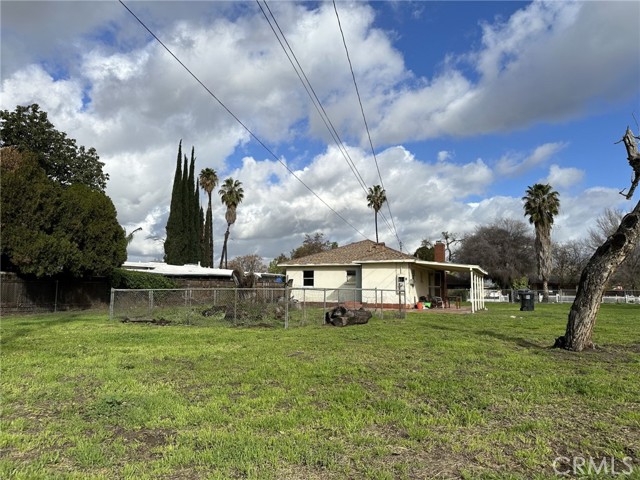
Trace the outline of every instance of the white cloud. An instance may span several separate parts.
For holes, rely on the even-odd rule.
[[[585,173],[583,170],[571,167],[567,168],[563,168],[558,165],[554,164],[550,166],[549,175],[542,183],[546,183],[551,185],[556,189],[566,189],[580,183],[584,179]]]
[[[380,142],[398,142],[434,138],[442,135],[469,136],[495,132],[507,132],[522,129],[541,121],[560,122],[576,117],[593,108],[595,103],[624,101],[636,94],[640,78],[640,57],[637,53],[640,36],[637,28],[640,6],[637,2],[533,2],[517,12],[507,22],[484,23],[482,46],[477,52],[462,57],[475,67],[481,76],[477,81],[468,78],[450,61],[442,73],[417,88],[389,93],[383,103],[384,113],[373,134]]]
[[[513,152],[506,154],[497,161],[496,165],[496,171],[499,175],[509,177],[516,177],[546,162],[557,153],[566,147],[566,143],[557,142],[555,143],[546,143],[535,148],[531,154],[525,157],[519,152]]]
[[[186,153],[195,144],[198,168],[214,167],[222,179],[229,175],[244,182],[246,196],[231,231],[230,257],[249,252],[271,257],[300,245],[305,233],[320,231],[341,244],[363,238],[358,231],[373,239],[373,212],[366,207],[365,195],[335,146],[318,147],[317,139],[328,141],[328,135],[256,5],[243,2],[135,2],[131,6],[214,93],[275,152],[288,154],[279,158],[356,229],[343,222],[270,156],[258,157],[252,137],[115,2],[2,2],[2,81],[0,108],[12,110],[16,104],[39,103],[57,128],[98,151],[111,178],[107,190],[116,205],[120,222],[130,231],[142,226],[128,250],[132,258],[162,258],[162,244],[147,237],[163,237],[179,139]],[[467,74],[451,60],[433,78],[415,78],[393,44],[393,35],[374,28],[375,8],[359,2],[338,6],[396,226],[407,250],[413,251],[423,238],[436,239],[442,231],[462,233],[500,217],[523,218],[520,198],[497,195],[486,198],[497,178],[512,178],[553,161],[547,179],[558,188],[568,188],[583,179],[581,170],[564,167],[556,155],[569,144],[533,139],[534,151],[507,153],[493,167],[455,144],[456,138],[521,129],[533,124],[565,120],[593,108],[594,103],[619,101],[638,89],[638,3],[536,3],[525,6],[507,21],[483,24],[481,48],[463,58],[479,71],[479,79]],[[270,6],[368,186],[380,182],[362,127],[362,120],[331,4],[276,2]],[[563,209],[557,223],[558,234],[567,238],[584,231],[584,216],[621,199],[605,188],[562,199]],[[214,235],[218,254],[224,229],[224,207],[214,198]],[[422,158],[406,141],[437,138],[445,141]],[[394,236],[381,220],[380,239],[396,247]],[[497,158],[505,149],[498,142],[493,152],[482,152],[483,158]]]
[[[438,161],[440,162],[448,160],[453,158],[453,153],[449,151],[443,150],[438,152],[437,157]]]

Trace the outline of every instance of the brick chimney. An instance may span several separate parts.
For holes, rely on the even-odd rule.
[[[446,262],[446,255],[445,244],[441,241],[436,241],[435,245],[434,246],[434,261],[437,262],[442,263]]]

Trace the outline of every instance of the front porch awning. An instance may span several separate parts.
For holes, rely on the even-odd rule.
[[[472,313],[485,309],[485,304],[484,299],[485,295],[484,288],[484,279],[489,273],[477,265],[458,264],[443,262],[435,262],[419,260],[416,259],[415,264],[423,266],[432,269],[460,273],[470,273],[470,299]]]
[[[443,262],[427,261],[416,259],[406,259],[402,261],[408,264],[414,264],[432,270],[439,271],[463,273],[470,273],[470,278],[471,286],[469,299],[471,303],[472,311],[483,310],[485,306],[484,298],[485,294],[484,289],[484,279],[489,273],[477,265],[461,264]],[[353,262],[358,264],[375,263],[398,263],[397,259],[387,261],[365,261]]]

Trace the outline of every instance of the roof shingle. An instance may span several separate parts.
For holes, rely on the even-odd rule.
[[[283,262],[279,265],[293,265],[344,264],[350,264],[355,262],[374,261],[405,260],[415,260],[415,257],[401,252],[385,246],[384,243],[376,243],[370,240],[364,240],[330,250]]]

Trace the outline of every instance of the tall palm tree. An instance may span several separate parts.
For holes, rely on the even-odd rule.
[[[143,228],[139,227],[128,233],[127,233],[125,229],[125,237],[127,242],[127,246],[131,244],[133,240],[135,232],[136,233],[142,230],[142,229]]]
[[[552,266],[551,251],[551,231],[555,216],[558,214],[560,205],[559,196],[558,192],[554,191],[549,184],[535,184],[527,188],[526,195],[522,199],[524,202],[524,215],[529,218],[529,222],[535,226],[535,244],[536,260],[539,278],[543,281],[543,302],[547,303],[549,298],[548,281]]]
[[[206,168],[201,171],[199,177],[199,185],[208,194],[208,207],[206,215],[205,226],[208,226],[204,233],[204,248],[203,252],[207,255],[203,255],[204,262],[204,266],[209,267],[213,267],[214,263],[214,247],[213,232],[212,209],[212,192],[217,187],[219,180],[216,171],[211,168]]]
[[[125,237],[127,244],[127,248],[132,243],[134,236],[135,233],[142,230],[142,229],[143,228],[139,227],[130,232],[127,232],[126,229],[122,229],[124,230]]]
[[[223,183],[218,193],[221,197],[221,201],[227,208],[225,215],[225,219],[227,223],[227,228],[225,234],[222,254],[219,268],[222,268],[223,262],[224,261],[225,268],[227,268],[227,244],[231,225],[235,223],[236,219],[236,211],[237,207],[242,201],[244,197],[244,193],[241,182],[230,177],[228,177]]]
[[[386,195],[386,191],[379,185],[375,185],[369,188],[367,198],[368,203],[368,207],[369,207],[374,209],[375,219],[376,243],[378,243],[378,226],[377,217],[378,213],[382,206],[387,200]]]

